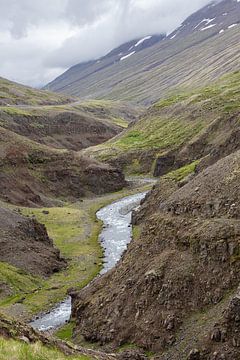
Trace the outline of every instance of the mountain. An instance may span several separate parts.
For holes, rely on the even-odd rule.
[[[215,34],[219,33],[222,34],[229,29],[233,28],[238,26],[240,22],[239,0],[223,0],[221,1],[213,1],[209,4],[190,16],[182,23],[180,27],[170,34],[167,38],[173,39],[175,38],[179,39],[183,38],[188,35],[193,33],[204,32],[210,29],[212,29]]]
[[[83,81],[88,81],[88,78],[91,76],[97,75],[103,71],[107,71],[117,64],[121,64],[132,56],[144,50],[149,48],[160,41],[165,38],[165,35],[148,35],[143,38],[137,39],[132,40],[114,49],[106,55],[96,60],[78,64],[72,67],[49,84],[45,86],[45,89],[58,92],[69,93],[74,92],[78,93],[79,82]],[[88,96],[91,98],[97,98],[94,96]]]
[[[134,53],[136,47],[133,42],[124,45],[99,60],[77,65],[71,68],[58,78],[46,86],[47,89],[67,94],[80,96],[85,98],[118,99],[149,104],[170,93],[210,83],[211,81],[228,72],[239,68],[240,48],[238,39],[240,22],[240,2],[236,0],[224,0],[220,2],[213,2],[201,9],[184,21],[180,27],[167,36],[160,36],[155,43],[138,52]],[[142,42],[147,45],[151,38]]]

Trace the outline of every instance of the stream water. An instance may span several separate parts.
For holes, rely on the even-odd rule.
[[[129,196],[115,202],[103,208],[97,212],[98,219],[102,220],[104,225],[101,233],[99,237],[101,243],[104,249],[104,265],[100,274],[103,274],[114,267],[121,257],[128,244],[132,238],[132,233],[131,218],[132,210],[137,207],[145,196],[146,192]],[[71,298],[67,297],[64,301],[57,305],[54,309],[47,313],[40,316],[35,320],[30,323],[32,327],[40,331],[46,331],[60,327],[70,320],[71,312]]]

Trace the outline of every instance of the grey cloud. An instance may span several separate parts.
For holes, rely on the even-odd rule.
[[[98,8],[98,17],[95,18],[95,10],[99,1],[97,0],[90,0],[91,5],[87,12],[90,19],[95,19],[71,38],[67,40],[60,49],[52,53],[46,61],[47,65],[52,66],[59,65],[57,66],[68,67],[78,62],[85,61],[96,58],[104,54],[108,51],[126,41],[150,34],[164,33],[173,31],[186,17],[199,8],[209,2],[209,0],[195,0],[194,2],[190,0],[145,0],[103,0],[103,7]],[[77,0],[72,0],[72,4],[77,2]],[[92,9],[93,14],[91,18],[90,14]],[[70,8],[73,12],[74,7]],[[107,2],[109,6],[106,7]]]
[[[14,37],[19,38],[26,36],[27,31],[30,26],[39,26],[44,23],[54,22],[57,19],[62,18],[69,0],[67,0],[24,0],[0,0],[0,29],[9,30]]]
[[[68,0],[68,3],[66,7],[65,16],[71,21],[78,25],[83,26],[88,24],[89,25],[93,23],[98,20],[101,16],[110,11],[114,5],[116,1],[112,0],[103,0],[99,1],[93,0]]]

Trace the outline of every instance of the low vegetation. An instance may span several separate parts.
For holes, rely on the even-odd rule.
[[[13,105],[21,104],[28,105],[39,105],[56,104],[67,103],[75,100],[72,96],[61,95],[53,93],[48,91],[38,90],[25,86],[19,84],[0,77],[0,105],[8,105],[6,106]]]
[[[197,160],[192,163],[182,167],[178,169],[168,173],[165,177],[165,178],[173,180],[178,182],[179,181],[183,180],[185,178],[189,175],[194,173],[197,165],[199,164],[200,160]]]
[[[24,298],[25,294],[33,292],[38,290],[43,284],[43,280],[39,277],[30,275],[23,271],[15,267],[3,262],[0,262],[0,306],[8,304],[12,302],[17,302]]]
[[[99,272],[102,262],[102,250],[98,242],[98,235],[101,228],[101,223],[95,220],[93,211],[90,208],[86,209],[83,205],[84,210],[80,210],[80,204],[75,208],[67,207],[57,208],[31,209],[23,208],[22,213],[29,216],[33,216],[40,222],[45,224],[50,237],[52,237],[56,246],[60,250],[62,255],[68,260],[68,265],[67,269],[55,274],[48,279],[43,281],[37,291],[28,293],[22,302],[23,307],[26,308],[29,314],[35,314],[43,310],[52,307],[57,302],[64,299],[69,288],[82,288]],[[6,310],[14,304],[14,299],[10,298],[10,303],[5,299],[5,306]]]
[[[0,359],[5,360],[64,360],[90,360],[91,358],[87,356],[82,355],[76,356],[70,356],[65,355],[58,350],[53,348],[51,348],[44,346],[40,343],[28,344],[21,341],[5,339],[0,337]]]

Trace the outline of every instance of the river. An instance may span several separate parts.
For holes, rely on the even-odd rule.
[[[133,209],[137,207],[145,196],[146,192],[140,193],[123,198],[101,209],[97,213],[97,218],[103,222],[103,228],[99,236],[100,241],[104,250],[104,264],[100,274],[101,275],[113,268],[120,259],[124,251],[132,238],[131,214]],[[53,309],[47,313],[40,316],[35,320],[30,323],[32,327],[40,331],[47,331],[58,328],[70,320],[71,312],[71,298],[67,297],[64,301],[60,303]]]

